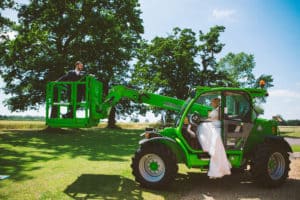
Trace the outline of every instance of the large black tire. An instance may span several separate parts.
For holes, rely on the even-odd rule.
[[[162,189],[167,187],[171,181],[173,181],[176,174],[177,174],[178,168],[175,155],[172,152],[167,146],[158,143],[154,144],[149,143],[143,145],[136,151],[135,155],[132,159],[132,163],[131,165],[132,169],[132,173],[135,177],[135,180],[141,184],[141,186],[149,188]]]
[[[279,186],[283,184],[287,178],[289,173],[290,167],[289,168],[290,162],[288,152],[284,145],[268,143],[259,144],[255,152],[253,159],[251,163],[251,173],[255,183],[260,186],[268,187],[270,188]]]

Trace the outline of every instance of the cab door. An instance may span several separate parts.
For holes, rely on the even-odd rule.
[[[253,127],[252,116],[253,111],[251,105],[251,100],[248,94],[244,92],[240,91],[227,91],[223,93],[224,100],[223,115],[223,122],[224,144],[226,149],[239,150],[243,149],[252,128]]]

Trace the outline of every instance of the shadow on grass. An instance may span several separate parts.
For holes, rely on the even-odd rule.
[[[143,192],[154,194],[168,200],[181,199],[261,199],[297,199],[297,192],[300,186],[300,180],[288,179],[285,184],[278,188],[271,189],[261,188],[252,183],[248,175],[235,174],[218,179],[213,180],[208,178],[205,173],[189,173],[187,174],[178,174],[176,180],[170,184],[168,188],[164,190],[151,190],[140,187],[137,183],[130,179],[116,175],[107,175],[85,174],[81,175],[77,180],[65,189],[64,193],[74,199],[144,199],[146,195]]]
[[[143,199],[142,195],[142,191],[136,182],[127,178],[117,175],[105,175],[87,174],[83,174],[73,183],[65,189],[64,193],[74,199],[133,199]]]
[[[133,155],[138,146],[139,134],[143,131],[139,130],[122,130],[100,129],[94,129],[60,130],[56,132],[43,131],[17,130],[6,130],[0,132],[0,174],[10,174],[12,179],[19,180],[31,177],[25,175],[21,172],[33,170],[37,168],[30,167],[33,162],[43,162],[60,158],[62,156],[66,156],[74,158],[83,156],[89,160],[96,161],[124,161],[128,160],[128,156]]]

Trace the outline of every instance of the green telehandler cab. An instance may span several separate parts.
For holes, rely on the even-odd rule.
[[[267,91],[263,89],[249,89],[222,87],[213,88],[207,87],[197,87],[190,92],[189,98],[185,100],[139,91],[121,86],[116,86],[109,90],[108,94],[104,97],[102,83],[98,81],[92,76],[87,76],[82,80],[75,82],[49,82],[47,86],[46,101],[46,124],[51,127],[67,127],[76,128],[97,126],[99,120],[107,118],[111,107],[117,104],[123,97],[135,102],[152,105],[177,112],[177,119],[174,125],[160,130],[147,127],[139,143],[139,147],[132,159],[132,171],[136,181],[145,187],[154,188],[166,187],[174,178],[177,173],[179,163],[183,163],[189,168],[207,169],[210,161],[208,153],[203,151],[197,139],[191,137],[188,133],[185,122],[187,118],[191,124],[199,125],[208,115],[212,108],[209,104],[210,100],[217,97],[221,99],[219,114],[219,119],[221,123],[221,134],[227,157],[233,167],[244,171],[249,165],[254,182],[265,187],[274,187],[279,186],[287,179],[290,168],[289,152],[292,152],[291,147],[279,134],[277,122],[273,120],[267,120],[259,118],[254,108],[254,98],[267,96]],[[84,87],[85,99],[82,103],[77,101],[78,87]],[[61,114],[71,109],[74,114],[72,118],[63,118]],[[54,116],[50,115],[53,110],[57,111]]]

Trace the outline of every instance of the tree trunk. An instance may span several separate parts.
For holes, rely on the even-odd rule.
[[[113,129],[118,128],[116,125],[116,118],[115,120],[116,108],[114,107],[112,107],[109,114],[107,128],[109,128]]]
[[[114,129],[117,128],[116,123],[115,114],[116,116],[116,108],[114,107],[112,107],[109,114],[108,119],[108,123],[106,128],[110,128]],[[104,96],[107,96],[109,91],[109,86],[108,82],[104,81],[102,81],[103,85],[103,92]]]

